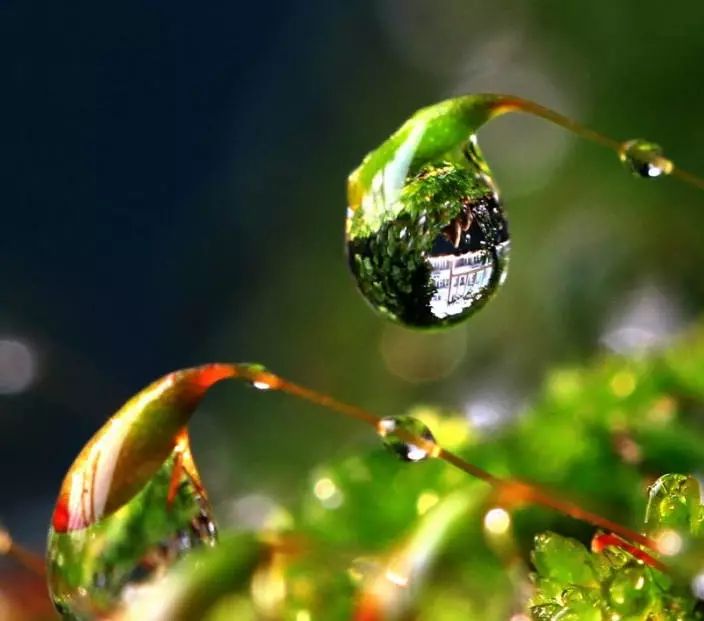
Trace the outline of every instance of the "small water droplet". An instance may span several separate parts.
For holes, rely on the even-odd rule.
[[[423,422],[416,418],[409,416],[395,416],[382,418],[378,424],[378,433],[382,437],[384,446],[405,461],[420,462],[430,456],[435,456],[439,450],[432,432]],[[412,443],[409,438],[417,438],[427,441],[420,445]]]
[[[278,377],[271,373],[261,364],[250,363],[239,365],[244,372],[246,384],[258,390],[270,390],[276,388],[280,385],[280,381]]]
[[[664,174],[667,175],[672,171],[673,165],[671,161],[664,157],[662,149],[658,144],[641,139],[635,139],[623,143],[619,150],[619,155],[620,159],[629,170],[635,175],[644,178],[655,178]]]

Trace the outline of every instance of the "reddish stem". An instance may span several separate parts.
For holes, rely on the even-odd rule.
[[[603,533],[595,536],[592,541],[592,551],[596,553],[601,553],[606,547],[611,546],[620,548],[627,552],[632,556],[652,567],[666,573],[668,569],[666,565],[646,552],[632,545],[618,536],[611,533]]]
[[[554,496],[534,485],[511,479],[506,480],[495,476],[481,468],[464,460],[457,455],[438,446],[435,442],[409,434],[403,430],[397,430],[393,432],[405,442],[411,443],[427,451],[429,455],[438,457],[447,463],[474,477],[484,481],[495,488],[509,501],[531,502],[557,511],[563,514],[617,534],[624,538],[657,552],[656,542],[634,530],[593,512],[589,511],[570,501]],[[378,431],[381,418],[361,408],[337,400],[331,397],[277,376],[267,371],[254,371],[249,367],[236,366],[234,375],[255,383],[260,383],[273,390],[279,390],[369,424]]]

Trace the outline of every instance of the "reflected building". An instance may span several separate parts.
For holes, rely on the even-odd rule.
[[[468,308],[491,292],[497,285],[495,278],[499,269],[499,285],[505,279],[505,267],[510,243],[508,240],[498,244],[493,250],[481,249],[461,254],[446,254],[433,256],[428,259],[431,266],[431,278],[436,288],[429,304],[433,315],[439,318],[445,318],[464,313]]]

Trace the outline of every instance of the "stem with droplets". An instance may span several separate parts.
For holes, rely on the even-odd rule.
[[[489,99],[490,118],[510,112],[521,112],[542,118],[559,126],[585,139],[612,150],[623,160],[628,141],[620,142],[590,128],[551,109],[532,101],[511,95],[493,95]],[[649,160],[651,164],[660,169],[663,173],[675,177],[681,181],[700,189],[704,189],[704,180],[696,175],[676,167],[672,161],[661,155],[653,155]]]
[[[419,447],[432,457],[436,457],[472,476],[481,480],[494,487],[503,500],[509,503],[529,502],[549,508],[576,519],[610,531],[657,552],[658,548],[656,542],[636,531],[595,513],[589,511],[570,501],[553,496],[536,486],[512,479],[501,479],[439,446],[433,441],[410,434],[404,430],[397,428],[392,432],[403,441]],[[233,365],[233,377],[239,377],[265,388],[287,393],[368,424],[379,433],[381,418],[359,407],[342,402],[323,394],[284,379],[267,371],[253,371],[251,367],[240,365]]]
[[[554,496],[538,487],[515,479],[502,479],[467,461],[437,444],[431,434],[425,437],[397,425],[390,428],[384,423],[389,421],[362,408],[347,403],[280,377],[256,365],[246,364],[210,364],[199,368],[174,372],[145,390],[155,392],[155,388],[190,378],[192,388],[184,393],[188,399],[195,398],[194,407],[202,395],[217,382],[228,378],[244,380],[259,389],[278,390],[367,424],[383,437],[391,434],[405,443],[416,447],[429,456],[438,458],[458,469],[489,484],[496,492],[499,499],[509,505],[532,503],[553,509],[563,514],[617,534],[626,539],[655,551],[660,551],[655,541],[625,526],[587,510],[567,500]],[[0,529],[0,554],[10,555],[32,571],[40,575],[44,573],[44,563],[42,559],[16,544],[6,532]],[[154,398],[159,399],[162,392],[156,391]],[[133,414],[129,408],[132,401],[126,405],[129,415]],[[79,469],[82,463],[80,456],[77,460]],[[94,440],[100,442],[102,437],[97,435]]]

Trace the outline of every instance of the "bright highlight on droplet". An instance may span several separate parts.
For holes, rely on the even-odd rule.
[[[681,552],[683,545],[683,540],[680,534],[673,530],[669,529],[665,529],[658,533],[654,538],[657,549],[660,553],[666,556],[673,556]]]
[[[484,521],[484,527],[490,534],[497,535],[502,535],[507,533],[510,527],[511,521],[510,515],[504,508],[497,507],[490,510],[485,514]]]
[[[259,390],[267,390],[271,389],[271,385],[269,383],[262,381],[255,381],[251,383],[253,387]]]
[[[35,378],[35,362],[33,353],[26,344],[14,339],[1,339],[0,344],[0,394],[17,394],[26,390]]]

